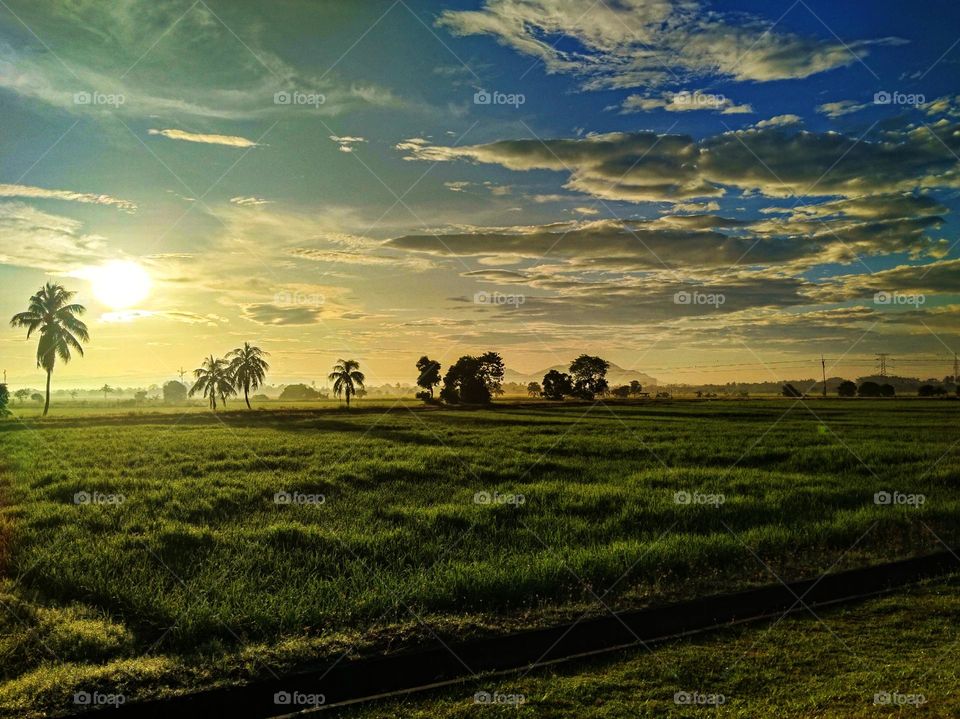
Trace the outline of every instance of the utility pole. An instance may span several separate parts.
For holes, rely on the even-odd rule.
[[[891,355],[888,353],[877,353],[876,355],[878,359],[879,365],[879,375],[882,377],[887,377],[888,362],[887,358]]]
[[[957,376],[960,375],[960,361],[958,361],[958,356],[956,352],[954,353],[953,370],[953,383],[956,385],[960,384],[960,377]]]
[[[826,398],[827,396],[827,388],[825,372],[825,361],[823,355],[821,354],[822,375],[823,379],[823,397]]]
[[[186,374],[186,371],[181,367],[178,373],[182,385],[184,382],[184,378]]]

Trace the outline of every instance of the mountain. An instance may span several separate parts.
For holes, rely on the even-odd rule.
[[[624,369],[615,364],[611,363],[607,373],[607,381],[611,387],[627,384],[634,380],[640,382],[643,387],[655,386],[659,383],[655,378],[636,370]],[[526,384],[532,381],[540,383],[544,376],[549,370],[553,369],[563,372],[569,372],[569,365],[557,365],[529,374],[524,374],[508,368],[505,371],[504,382],[513,382],[521,384]]]

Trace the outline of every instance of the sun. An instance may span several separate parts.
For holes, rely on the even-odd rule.
[[[128,309],[143,301],[149,294],[151,283],[150,275],[136,262],[116,260],[92,269],[90,273],[93,294],[99,302],[114,310]]]

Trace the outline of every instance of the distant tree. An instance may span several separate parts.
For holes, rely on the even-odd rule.
[[[226,357],[229,362],[228,369],[232,376],[234,386],[243,390],[244,398],[247,408],[251,409],[249,398],[250,391],[258,389],[264,381],[266,373],[269,369],[269,365],[264,358],[270,355],[257,347],[245,342],[243,347],[235,349],[228,353]]]
[[[43,394],[37,393],[32,393],[30,399],[41,404],[45,404],[45,398]]]
[[[631,395],[636,396],[642,394],[642,386],[640,382],[636,380],[632,380],[629,385],[629,390]]]
[[[858,387],[858,397],[881,397],[882,395],[880,385],[871,381],[865,381]]]
[[[544,376],[542,385],[543,389],[542,393],[545,398],[556,401],[561,400],[566,396],[571,395],[573,391],[572,379],[569,375],[554,369],[550,369]]]
[[[574,394],[584,399],[593,399],[595,395],[607,393],[608,385],[605,377],[610,363],[599,357],[582,354],[571,363],[569,370],[573,383]]]
[[[895,388],[890,384],[886,383],[880,386],[880,392],[881,396],[886,397],[895,397]]]
[[[783,396],[788,397],[798,398],[803,396],[801,392],[794,387],[793,385],[788,383],[783,386],[782,391]]]
[[[48,283],[30,298],[27,311],[13,315],[10,326],[27,328],[27,339],[38,329],[40,335],[37,352],[37,365],[46,371],[46,394],[44,404],[43,416],[47,415],[49,408],[51,377],[58,357],[65,364],[72,360],[71,349],[75,350],[83,357],[82,342],[90,341],[87,327],[79,318],[86,310],[82,305],[71,303],[74,293],[57,284]]]
[[[614,388],[610,393],[615,397],[621,399],[627,399],[630,395],[630,385],[622,385]]]
[[[848,380],[844,380],[839,385],[837,391],[839,397],[854,397],[857,393],[857,387],[855,383]]]
[[[502,380],[505,370],[503,360],[497,352],[488,352],[480,356],[462,356],[454,365],[450,366],[444,376],[443,387],[439,397],[445,402],[452,404],[460,403],[479,404],[486,404],[490,402],[493,394],[502,392]]]
[[[543,391],[540,384],[534,381],[528,383],[526,388],[528,396],[533,397],[537,397],[541,395]]]
[[[190,397],[199,392],[204,397],[209,399],[210,406],[213,411],[217,411],[217,400],[219,396],[225,408],[228,397],[236,393],[236,389],[226,360],[222,358],[216,358],[211,355],[205,359],[201,367],[194,371],[194,375],[197,380],[189,392]]]
[[[71,399],[75,401],[78,395],[78,390],[74,389],[69,392]]]
[[[332,372],[328,375],[328,379],[333,382],[333,391],[335,396],[345,395],[347,407],[349,410],[351,397],[356,392],[357,388],[363,388],[365,377],[363,373],[359,371],[359,363],[354,360],[347,360],[339,359]]]
[[[10,396],[7,385],[0,382],[0,417],[4,417],[10,414],[8,407]]]
[[[141,390],[135,393],[134,397],[135,401],[139,404],[143,404],[146,400],[148,395],[147,391]]]
[[[23,388],[18,390],[14,393],[15,398],[22,404],[24,401],[30,397],[32,393],[30,389]]]
[[[945,396],[947,393],[947,389],[939,385],[923,384],[918,389],[918,397],[926,397]]]
[[[107,384],[105,384],[99,391],[103,393],[106,401],[109,394],[115,391],[112,387]]]
[[[279,399],[285,401],[304,401],[315,400],[321,398],[321,393],[309,386],[304,384],[294,384],[285,386],[280,395]]]
[[[168,404],[175,404],[184,402],[188,397],[188,388],[179,381],[168,381],[162,386],[163,401]]]
[[[441,366],[440,362],[429,359],[425,354],[417,361],[416,365],[419,375],[416,384],[425,390],[427,397],[418,396],[422,399],[434,399],[434,389],[441,381]]]

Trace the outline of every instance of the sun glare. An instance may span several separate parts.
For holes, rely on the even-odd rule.
[[[99,302],[114,310],[128,309],[143,301],[149,294],[151,283],[149,275],[141,266],[133,261],[118,261],[109,262],[92,270],[90,274],[93,294]]]

